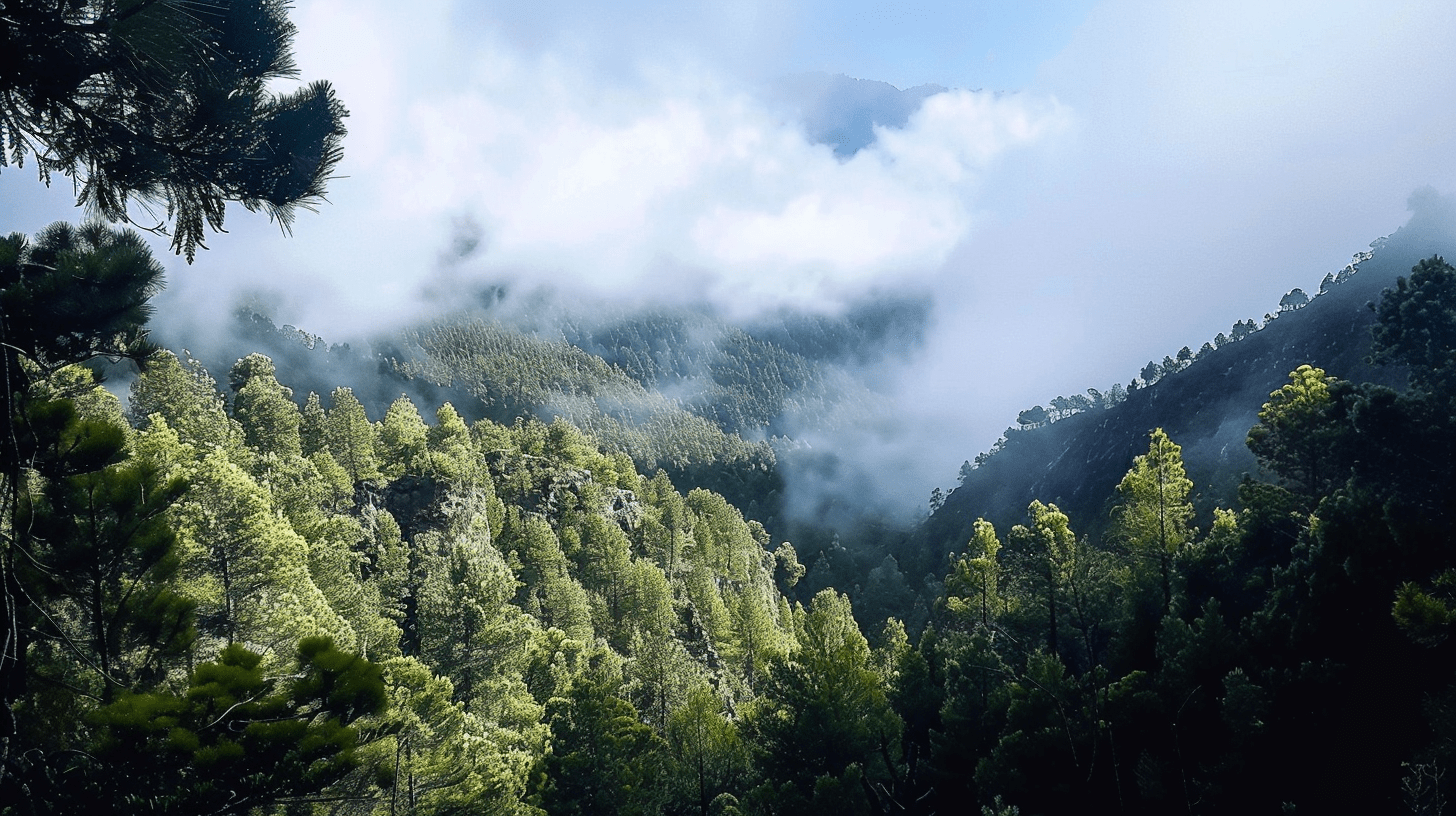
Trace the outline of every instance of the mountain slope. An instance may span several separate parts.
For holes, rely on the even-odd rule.
[[[1456,255],[1456,239],[1441,219],[1417,214],[1405,228],[1375,244],[1376,250],[1355,273],[1298,309],[1282,312],[1255,333],[1200,355],[1190,366],[1129,394],[1125,402],[1105,410],[1091,410],[1038,428],[1009,431],[1003,447],[967,476],[927,523],[923,539],[933,558],[957,548],[969,538],[973,521],[982,516],[1004,529],[1023,520],[1028,504],[1035,499],[1055,503],[1070,515],[1075,531],[1096,536],[1104,528],[1115,496],[1115,487],[1138,454],[1146,452],[1149,431],[1162,426],[1182,448],[1188,474],[1194,480],[1199,512],[1205,518],[1214,506],[1231,506],[1241,474],[1258,469],[1244,441],[1268,395],[1288,381],[1288,373],[1304,363],[1320,367],[1336,377],[1402,386],[1404,378],[1401,371],[1372,368],[1366,361],[1374,315],[1369,305],[1419,260],[1435,254]]]
[[[663,468],[675,482],[718,491],[782,536],[784,470],[812,467],[812,453],[795,440],[805,432],[824,432],[886,414],[888,407],[867,381],[877,367],[891,365],[921,343],[930,305],[907,295],[869,299],[836,316],[782,311],[740,326],[702,308],[586,309],[532,293],[516,294],[500,287],[477,298],[482,306],[351,346],[334,344],[245,308],[239,311],[230,342],[202,353],[206,368],[220,374],[247,351],[265,352],[302,401],[310,391],[326,396],[338,385],[349,385],[371,418],[378,419],[402,392],[424,405],[450,402],[464,417],[510,424],[518,417],[561,418],[588,432],[604,450],[626,453],[647,474]]]

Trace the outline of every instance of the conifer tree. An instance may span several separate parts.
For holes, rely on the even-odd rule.
[[[544,778],[536,799],[548,813],[563,815],[613,813],[629,816],[644,816],[658,811],[664,798],[665,742],[642,722],[631,704],[613,694],[603,682],[585,676],[574,683],[566,696],[554,699],[547,706],[552,732],[552,749],[543,759]]]
[[[300,439],[303,456],[310,457],[321,451],[327,451],[327,417],[318,393],[311,391],[306,398],[301,414],[300,423]]]
[[[1045,639],[1047,652],[1055,657],[1061,655],[1059,611],[1066,605],[1065,594],[1072,579],[1076,555],[1076,538],[1069,525],[1069,518],[1054,505],[1047,505],[1035,500],[1028,508],[1029,525],[1015,525],[1009,535],[1014,547],[1028,555],[1034,600],[1046,614]]]
[[[773,666],[758,702],[746,720],[746,728],[757,756],[760,772],[770,780],[788,784],[788,795],[806,803],[822,792],[839,788],[852,765],[865,774],[881,748],[898,742],[902,723],[889,704],[883,682],[874,668],[869,646],[854,620],[848,597],[827,589],[816,595],[804,618],[799,647],[789,659]]]
[[[132,416],[140,423],[146,423],[153,414],[162,417],[178,435],[181,441],[192,446],[202,454],[217,448],[226,451],[229,456],[240,461],[244,458],[244,435],[242,427],[226,413],[225,400],[217,389],[215,380],[198,361],[189,359],[185,364],[169,351],[161,351],[151,357],[139,377],[132,383],[130,395]]]
[[[1398,278],[1396,289],[1386,289],[1377,310],[1378,323],[1373,332],[1373,357],[1376,362],[1398,362],[1410,366],[1412,385],[1424,391],[1449,395],[1456,384],[1456,269],[1438,255],[1416,264],[1409,276]]]
[[[487,677],[521,664],[529,626],[520,610],[510,604],[516,593],[515,577],[497,549],[491,546],[487,519],[455,516],[441,533],[427,532],[417,535],[415,545],[422,579],[414,592],[418,599],[418,634],[421,657],[439,672],[452,678],[459,701],[467,702],[480,693]]]
[[[239,360],[230,371],[229,380],[233,394],[233,415],[242,427],[246,443],[261,457],[270,454],[282,458],[302,458],[302,447],[300,435],[301,413],[293,398],[293,391],[277,381],[275,367],[268,357],[255,353]]]
[[[85,417],[79,409],[95,385],[88,377],[54,378],[67,366],[106,356],[146,359],[155,349],[144,340],[149,298],[159,289],[162,271],[138,235],[91,224],[78,228],[56,223],[41,233],[33,243],[17,233],[0,240],[0,430],[0,594],[0,792],[13,792],[10,759],[21,752],[13,705],[33,681],[27,662],[32,642],[50,638],[67,660],[93,664],[109,690],[129,684],[105,663],[136,644],[133,637],[152,627],[154,655],[166,654],[183,620],[171,614],[174,599],[150,585],[129,597],[114,591],[146,577],[162,582],[174,557],[169,533],[156,527],[159,512],[176,497],[175,484],[151,467],[125,464],[128,430],[102,417]],[[45,606],[78,592],[85,596],[90,614],[86,633],[68,632]],[[155,600],[153,624],[132,628],[147,618],[147,596]],[[42,523],[43,538],[35,524],[19,522],[22,515]],[[58,558],[77,568],[75,572],[61,571]]]
[[[536,514],[526,514],[524,518],[516,517],[511,525],[512,532],[504,543],[513,550],[522,565],[520,593],[524,608],[545,626],[559,628],[571,638],[582,643],[592,643],[595,638],[589,601],[585,590],[570,573],[567,559],[556,536],[546,519]]]
[[[1290,382],[1271,394],[1259,414],[1260,421],[1248,433],[1247,444],[1264,465],[1280,476],[1291,489],[1316,499],[1325,495],[1344,478],[1337,444],[1344,428],[1334,415],[1341,408],[1333,393],[1340,388],[1340,381],[1327,375],[1323,369],[1303,365],[1289,374]]]
[[[1171,607],[1173,599],[1173,561],[1179,550],[1191,541],[1193,508],[1188,499],[1193,484],[1185,475],[1180,449],[1160,427],[1151,433],[1148,453],[1135,458],[1133,465],[1117,488],[1124,501],[1116,513],[1117,533],[1133,555],[1142,562],[1155,564],[1161,591],[1163,612]]]
[[[348,387],[338,387],[331,394],[331,407],[327,413],[324,425],[324,442],[336,461],[341,465],[355,484],[381,478],[377,448],[378,441],[375,428],[370,422],[363,406]]]
[[[1002,614],[1001,581],[1001,568],[997,556],[1002,546],[991,523],[978,518],[973,525],[973,536],[967,547],[967,552],[957,559],[945,581],[946,603],[957,620],[973,622],[984,628],[989,628],[994,620]]]
[[[265,671],[262,656],[239,645],[230,646],[216,661],[203,664],[192,673],[185,694],[166,689],[124,696],[95,712],[91,719],[97,732],[87,751],[70,752],[64,772],[54,775],[28,765],[26,802],[34,813],[122,815],[142,812],[242,814],[317,792],[342,779],[359,763],[360,719],[383,712],[387,702],[378,666],[336,648],[326,637],[302,639],[284,678]]]
[[[49,682],[71,682],[109,703],[119,692],[145,687],[162,679],[171,662],[183,655],[193,642],[192,602],[178,594],[171,582],[180,565],[166,512],[181,495],[185,482],[161,474],[151,463],[124,458],[122,429],[77,418],[67,401],[45,406],[49,422],[68,415],[65,427],[69,449],[117,461],[93,470],[72,454],[51,463],[50,480],[22,493],[10,529],[18,534],[11,545],[23,548],[26,557],[16,563],[16,581],[33,607],[19,621],[34,640],[80,664],[83,679],[51,677]]]
[[[57,3],[34,0],[11,0],[0,20],[0,42],[6,42],[0,75],[0,167],[32,159],[47,184],[54,172],[74,179],[79,203],[113,222],[129,220],[129,203],[138,202],[162,223],[172,221],[173,247],[191,261],[207,227],[220,232],[227,201],[265,212],[288,228],[298,207],[312,208],[323,199],[326,182],[341,156],[344,111],[327,82],[315,82],[289,95],[274,94],[270,83],[298,76],[290,51],[295,29],[286,17],[287,5],[273,0],[233,0],[209,4],[97,0]]]
[[[672,715],[683,706],[694,685],[706,682],[708,673],[705,667],[690,655],[681,641],[675,637],[652,636],[636,630],[625,652],[631,657],[626,669],[625,695],[638,709],[645,721],[662,733],[668,728]]]
[[[750,688],[755,688],[770,665],[786,656],[789,645],[775,618],[777,607],[771,588],[765,583],[755,581],[747,584],[741,590],[729,594],[727,604],[731,623],[729,632],[731,636],[724,644],[724,654]]]
[[[680,799],[684,800],[688,809],[702,816],[708,816],[711,804],[720,796],[736,789],[747,774],[749,755],[738,734],[734,722],[723,715],[721,699],[704,683],[690,689],[683,705],[673,713],[667,724],[667,739],[673,762],[673,772],[669,774]]]
[[[378,449],[383,475],[389,479],[395,479],[408,473],[416,473],[424,470],[428,449],[428,432],[416,406],[408,397],[402,395],[389,406],[378,430]]]
[[[436,423],[427,429],[428,469],[431,474],[452,483],[471,484],[479,482],[488,482],[489,478],[483,460],[477,453],[468,427],[460,415],[448,401],[435,412]]]
[[[315,582],[308,561],[309,546],[275,511],[267,494],[247,473],[216,451],[204,457],[191,472],[192,489],[177,510],[177,526],[183,545],[184,571],[190,578],[190,591],[199,604],[200,625],[204,632],[228,644],[240,642],[281,649],[308,634],[328,633],[341,642],[351,643],[356,636],[351,627],[333,610]]]

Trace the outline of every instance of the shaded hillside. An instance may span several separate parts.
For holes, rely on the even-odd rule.
[[[1200,518],[1206,518],[1214,506],[1231,506],[1240,476],[1258,468],[1244,441],[1269,393],[1287,383],[1289,372],[1307,362],[1343,379],[1402,385],[1402,372],[1373,368],[1366,362],[1375,315],[1368,306],[1423,257],[1456,254],[1456,242],[1447,230],[1417,215],[1404,229],[1378,243],[1373,256],[1359,264],[1357,272],[1300,308],[1286,311],[1244,338],[1205,352],[1184,369],[1128,394],[1126,401],[1109,409],[1094,409],[1033,429],[1008,431],[1004,445],[971,472],[927,523],[923,540],[932,560],[959,547],[970,537],[973,520],[982,516],[1003,530],[1023,520],[1029,503],[1037,499],[1059,505],[1071,518],[1074,528],[1095,538],[1102,531],[1115,497],[1115,487],[1137,454],[1146,452],[1148,432],[1162,426],[1181,447],[1189,476],[1194,480]]]
[[[726,431],[750,437],[793,436],[803,428],[824,429],[853,406],[884,410],[881,399],[864,386],[862,371],[919,345],[930,308],[925,301],[901,297],[868,301],[840,315],[817,315],[787,310],[739,327],[705,311],[681,308],[632,310],[617,314],[562,317],[552,329],[573,346],[601,358],[649,390],[672,396],[687,410]]]

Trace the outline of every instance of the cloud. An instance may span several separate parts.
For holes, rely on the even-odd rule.
[[[1065,131],[1072,114],[1052,98],[952,91],[929,97],[899,128],[876,128],[874,142],[844,161],[830,146],[813,142],[763,85],[684,58],[668,33],[660,52],[646,51],[630,71],[598,72],[601,47],[574,22],[522,18],[518,12],[493,21],[473,9],[437,2],[403,10],[382,3],[315,0],[299,9],[299,51],[306,75],[330,76],[351,112],[345,159],[322,219],[301,219],[294,239],[286,243],[220,238],[206,260],[214,287],[258,286],[258,263],[270,266],[262,284],[300,292],[282,297],[287,320],[326,334],[354,331],[440,307],[423,296],[480,282],[504,281],[606,297],[705,300],[740,316],[778,307],[833,308],[883,280],[925,281],[973,225],[980,177],[1004,155],[1052,140]],[[477,225],[476,251],[442,269],[440,262],[462,220]],[[701,40],[707,17],[675,30],[681,43]]]
[[[777,120],[772,109],[747,92],[705,77],[654,82],[643,87],[602,87],[561,64],[541,63],[528,70],[506,71],[512,83],[480,81],[452,99],[416,103],[411,116],[418,124],[416,146],[391,162],[391,186],[412,211],[444,214],[467,210],[482,224],[488,246],[471,261],[478,276],[508,275],[608,293],[628,289],[639,295],[644,274],[680,271],[696,293],[741,311],[789,305],[819,307],[890,272],[923,274],[936,267],[968,229],[977,173],[1004,152],[1036,142],[1059,128],[1068,115],[1056,104],[957,91],[931,97],[901,130],[880,129],[877,142],[843,162],[826,146],[809,142],[798,123]],[[615,97],[610,108],[597,102],[603,95]]]
[[[838,157],[848,158],[876,141],[875,127],[903,128],[912,114],[919,109],[925,98],[949,89],[938,84],[926,84],[901,90],[887,82],[852,78],[844,74],[812,72],[783,77],[771,83],[771,96],[777,96],[796,119],[802,120],[805,132],[812,142],[830,145]]]
[[[942,486],[952,480],[957,463],[983,449],[1025,408],[1057,396],[1129,381],[1147,361],[1205,342],[1237,320],[1261,317],[1296,285],[1309,291],[1373,240],[1402,226],[1410,191],[1426,184],[1456,192],[1456,107],[1456,52],[1439,44],[1456,35],[1456,7],[1437,2],[1163,4],[1138,0],[1100,2],[1060,54],[1046,63],[1027,89],[1035,96],[1054,96],[1076,112],[1075,128],[1048,150],[1008,154],[982,178],[984,210],[969,240],[951,252],[935,282],[937,330],[895,389],[908,426],[919,433],[904,444],[921,454],[920,473],[939,472]],[[959,449],[934,440],[966,439]]]
[[[947,485],[960,461],[986,448],[1020,410],[1059,394],[1128,381],[1142,365],[1272,309],[1285,290],[1311,287],[1371,240],[1400,226],[1413,188],[1456,191],[1456,6],[1442,0],[1188,4],[1127,0],[1057,4],[1066,14],[1048,21],[1044,9],[1007,21],[1011,4],[943,8],[921,3],[887,23],[890,5],[857,3],[633,4],[605,6],[580,0],[537,6],[428,0],[406,6],[370,0],[302,0],[294,13],[304,78],[330,78],[352,113],[344,163],[320,214],[300,217],[290,240],[263,219],[236,211],[193,269],[173,261],[162,319],[215,326],[238,291],[267,290],[280,319],[338,339],[454,304],[481,282],[534,283],[591,299],[709,301],[736,315],[777,306],[830,308],[873,292],[914,288],[935,294],[935,331],[893,384],[904,436],[879,445],[903,481]],[[1051,55],[1015,95],[952,91],[932,96],[858,150],[839,153],[765,82],[771,77],[814,69],[891,81],[976,86],[962,76],[923,75],[920,65],[975,72],[994,50],[1002,67],[1019,54]],[[0,212],[17,209],[9,191],[32,182],[8,170],[0,181]],[[980,31],[960,63],[949,31]]]

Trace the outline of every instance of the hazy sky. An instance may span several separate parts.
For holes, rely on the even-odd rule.
[[[911,288],[935,292],[936,330],[900,389],[906,413],[927,436],[882,440],[891,461],[951,485],[958,463],[988,446],[1021,409],[1058,395],[1130,380],[1147,360],[1200,344],[1238,320],[1274,311],[1285,290],[1312,287],[1374,239],[1400,227],[1413,189],[1456,190],[1456,3],[1412,2],[903,2],[642,3],[301,0],[293,12],[304,79],[329,78],[351,112],[345,159],[321,214],[299,216],[292,238],[237,207],[191,268],[172,257],[163,320],[217,325],[240,289],[270,297],[280,318],[331,338],[408,317],[463,281],[512,279],[553,283],[560,291],[597,297],[706,298],[739,315],[778,305],[831,309],[866,292]],[[770,92],[780,78],[810,70],[952,90],[930,97],[902,128],[889,128],[847,161],[806,139],[804,126]],[[68,183],[46,192],[27,169],[0,174],[0,229],[32,232],[55,218],[76,218]],[[474,255],[451,258],[451,237],[465,228],[482,237]]]

